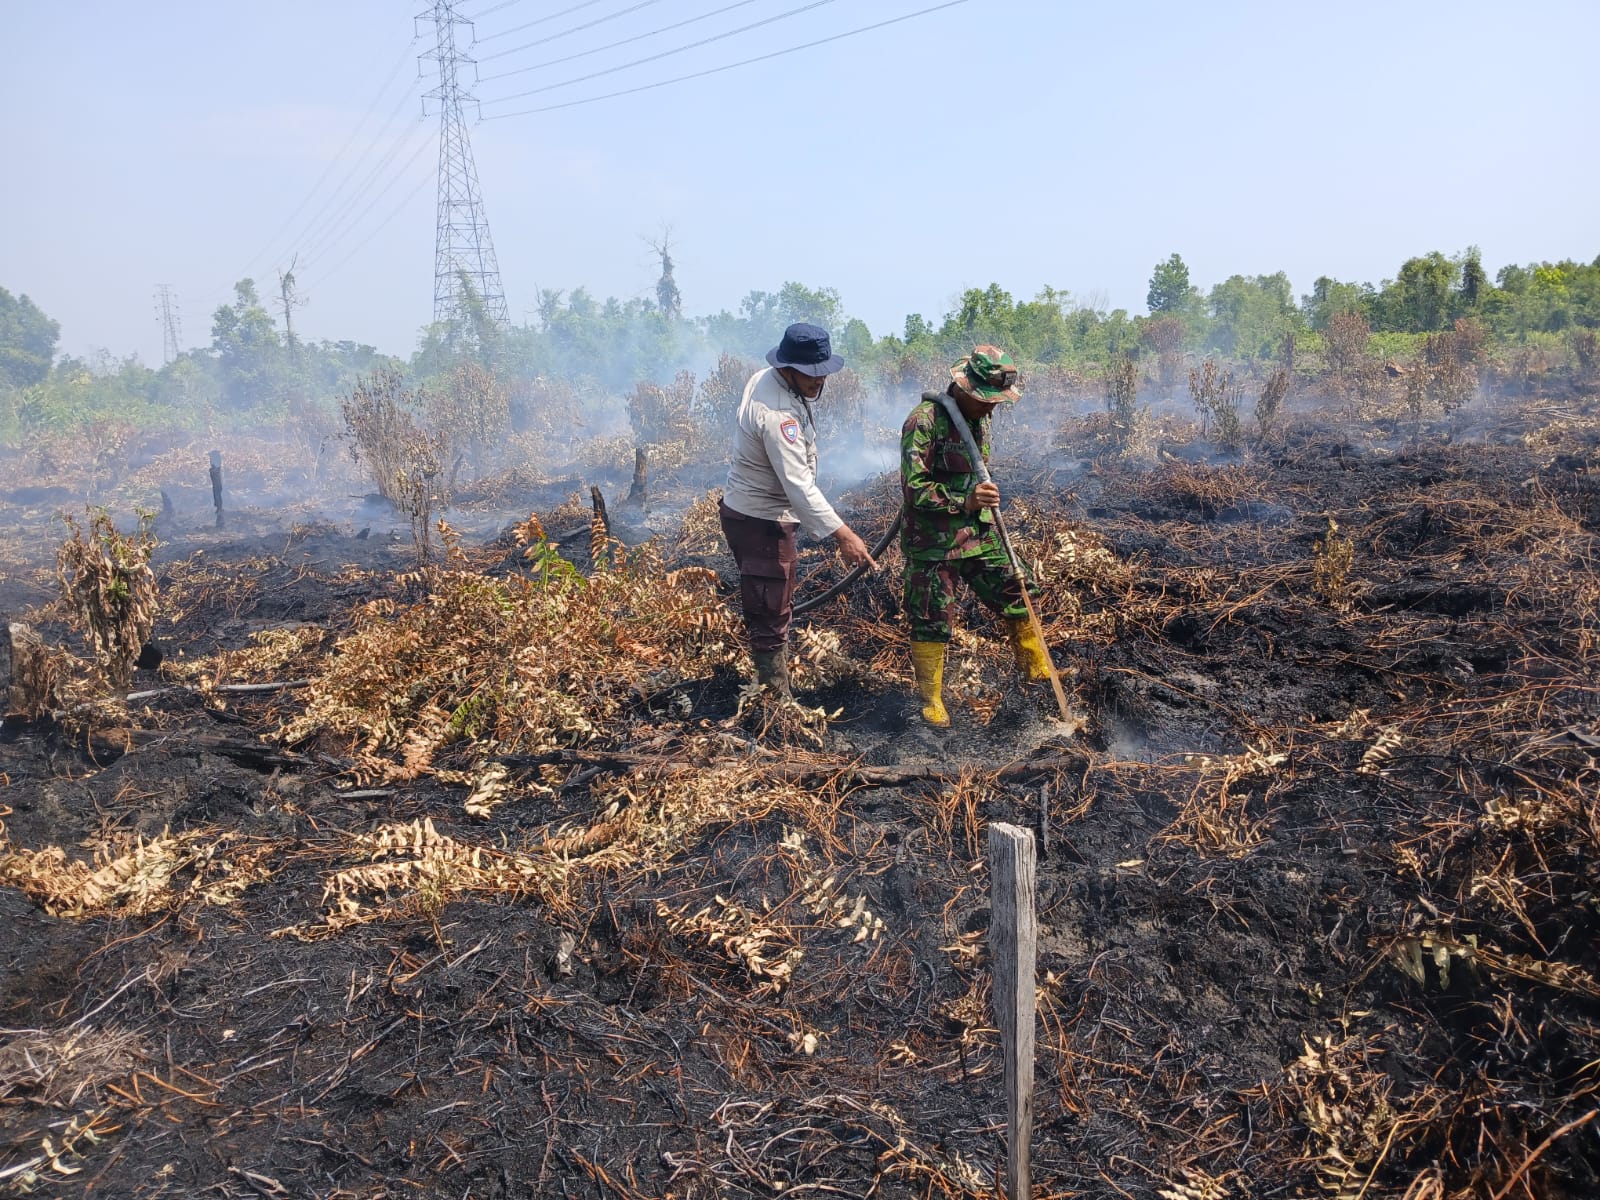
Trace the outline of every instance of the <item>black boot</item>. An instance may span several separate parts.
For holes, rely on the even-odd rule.
[[[787,664],[787,647],[774,650],[753,650],[752,655],[756,669],[757,683],[785,699],[791,696],[790,680]]]

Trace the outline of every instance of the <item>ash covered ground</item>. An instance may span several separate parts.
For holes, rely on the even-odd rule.
[[[1042,581],[1041,614],[1082,725],[1063,730],[1048,691],[1019,684],[993,621],[974,608],[952,655],[948,734],[919,726],[896,601],[894,552],[878,576],[808,616],[794,646],[802,715],[749,704],[706,473],[660,471],[647,509],[627,507],[623,467],[490,494],[444,515],[463,535],[424,572],[401,521],[343,496],[314,513],[274,506],[268,487],[215,530],[184,454],[154,460],[176,505],[157,557],[163,666],[138,673],[129,703],[0,726],[0,1190],[66,1196],[501,1197],[994,1196],[1005,1109],[987,976],[984,824],[1011,820],[1040,835],[1036,1194],[1096,1197],[1584,1197],[1600,1192],[1595,787],[1600,405],[1575,393],[1478,404],[1433,424],[1341,418],[1307,403],[1278,439],[1226,458],[1173,418],[1154,421],[1138,454],[1108,452],[1105,420],[1016,413],[996,433],[1009,522]],[[53,511],[80,496],[12,490],[0,611],[82,652],[52,596]],[[897,497],[891,478],[849,490],[842,507],[858,530],[886,528]],[[591,482],[610,500],[611,538],[592,528]],[[813,547],[805,588],[826,586],[835,562]]]

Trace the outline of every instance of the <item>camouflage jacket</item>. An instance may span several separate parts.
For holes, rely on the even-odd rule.
[[[924,393],[922,402],[913,409],[902,427],[901,472],[904,519],[901,538],[902,551],[907,561],[957,559],[975,556],[993,548],[995,537],[992,512],[987,509],[967,514],[963,504],[981,480],[963,441],[936,393]],[[984,419],[968,423],[986,463],[989,455],[989,421]]]

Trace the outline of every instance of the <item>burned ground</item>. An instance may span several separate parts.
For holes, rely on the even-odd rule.
[[[1244,459],[1207,461],[1192,438],[1157,443],[1144,463],[1097,453],[1088,423],[1069,424],[1049,451],[996,460],[1016,535],[1044,582],[1042,611],[1083,727],[1062,729],[1048,698],[1018,685],[988,619],[973,611],[951,659],[953,731],[918,727],[890,570],[815,614],[796,643],[801,698],[831,720],[748,708],[729,626],[727,574],[707,502],[634,520],[661,533],[653,550],[629,554],[587,533],[587,504],[525,494],[551,540],[484,514],[453,558],[421,574],[382,522],[281,523],[254,511],[234,531],[171,531],[162,552],[162,672],[142,672],[116,720],[4,723],[0,913],[12,933],[0,955],[0,1188],[68,1196],[993,1196],[1005,1113],[987,986],[984,824],[1009,819],[1041,835],[1037,1183],[1042,1195],[1108,1197],[1581,1197],[1600,1190],[1593,1115],[1600,1048],[1594,751],[1600,419],[1591,401],[1566,399],[1468,411],[1421,433],[1309,415]],[[549,636],[594,644],[560,686],[576,708],[538,708],[549,738],[478,678],[514,651],[471,632],[566,578],[541,548],[558,544],[589,578]],[[352,663],[384,648],[425,666],[427,695],[363,694]],[[3,601],[11,615],[48,599],[48,580],[13,559]],[[894,490],[880,482],[849,495],[853,525],[886,526]],[[449,664],[427,657],[434,636],[460,642]],[[56,612],[28,617],[70,645]],[[807,587],[833,577],[819,549]],[[228,685],[311,682],[253,693]]]

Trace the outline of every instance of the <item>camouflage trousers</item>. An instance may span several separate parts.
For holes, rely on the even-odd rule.
[[[925,560],[907,559],[903,579],[903,605],[909,619],[911,640],[921,642],[949,642],[957,609],[957,580],[963,581],[984,605],[999,615],[1010,618],[1024,618],[1027,612],[1019,581],[1012,576],[1009,561],[1002,548],[996,542],[979,555],[955,559]]]

